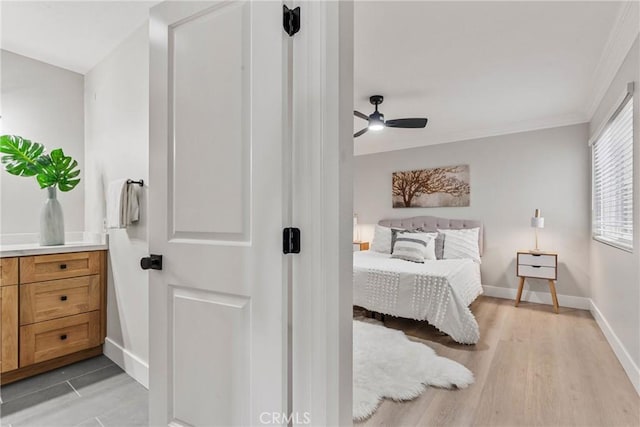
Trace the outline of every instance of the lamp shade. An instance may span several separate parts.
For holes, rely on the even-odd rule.
[[[531,220],[531,227],[536,228],[544,228],[544,218],[542,217],[532,217]]]
[[[536,209],[534,215],[535,216],[531,218],[531,227],[536,228],[544,228],[544,219],[541,215],[541,213],[540,209]]]

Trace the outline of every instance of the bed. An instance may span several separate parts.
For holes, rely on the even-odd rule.
[[[476,344],[480,337],[478,324],[469,306],[482,292],[479,264],[471,259],[426,260],[423,265],[393,258],[389,254],[372,251],[354,252],[353,280],[354,292],[354,304],[368,310],[394,316],[426,321],[448,335],[457,342],[467,344]],[[426,216],[403,219],[382,220],[378,224],[384,226],[412,230],[420,228],[426,231],[437,231],[437,229],[449,229],[480,228],[478,245],[481,255],[483,246],[482,224],[478,221],[468,220],[455,220]]]

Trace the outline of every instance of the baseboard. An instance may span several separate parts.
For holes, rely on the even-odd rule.
[[[130,376],[146,388],[149,389],[149,370],[148,363],[144,361],[115,342],[107,337],[104,344],[104,355],[110,359],[119,366]]]
[[[635,389],[639,396],[640,394],[640,370],[631,357],[624,346],[600,311],[592,300],[590,300],[590,310],[593,316],[619,361]]]
[[[591,310],[590,298],[558,294],[557,296],[560,307],[566,307],[587,310]],[[493,286],[489,286],[483,285],[484,293],[485,296],[515,300],[517,293],[517,289]],[[535,303],[552,305],[552,301],[551,294],[547,292],[533,291],[525,289],[520,300]]]

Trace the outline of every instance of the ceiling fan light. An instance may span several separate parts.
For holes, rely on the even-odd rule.
[[[385,128],[384,124],[378,121],[379,122],[370,123],[368,127],[369,127],[369,130],[374,131],[379,131]]]
[[[384,129],[385,125],[384,124],[384,116],[376,111],[371,115],[369,117],[369,122],[368,126],[369,130],[374,131],[379,131],[383,129]]]

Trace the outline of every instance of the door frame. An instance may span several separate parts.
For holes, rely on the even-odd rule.
[[[301,29],[293,38],[293,98],[292,102],[293,128],[292,142],[293,170],[293,225],[301,228],[302,253],[293,257],[291,304],[292,339],[291,358],[293,379],[290,383],[291,414],[300,418],[306,411],[313,425],[339,426],[352,424],[352,263],[353,167],[353,62],[354,57],[353,20],[353,0],[341,1],[295,1],[291,6],[301,6]]]

